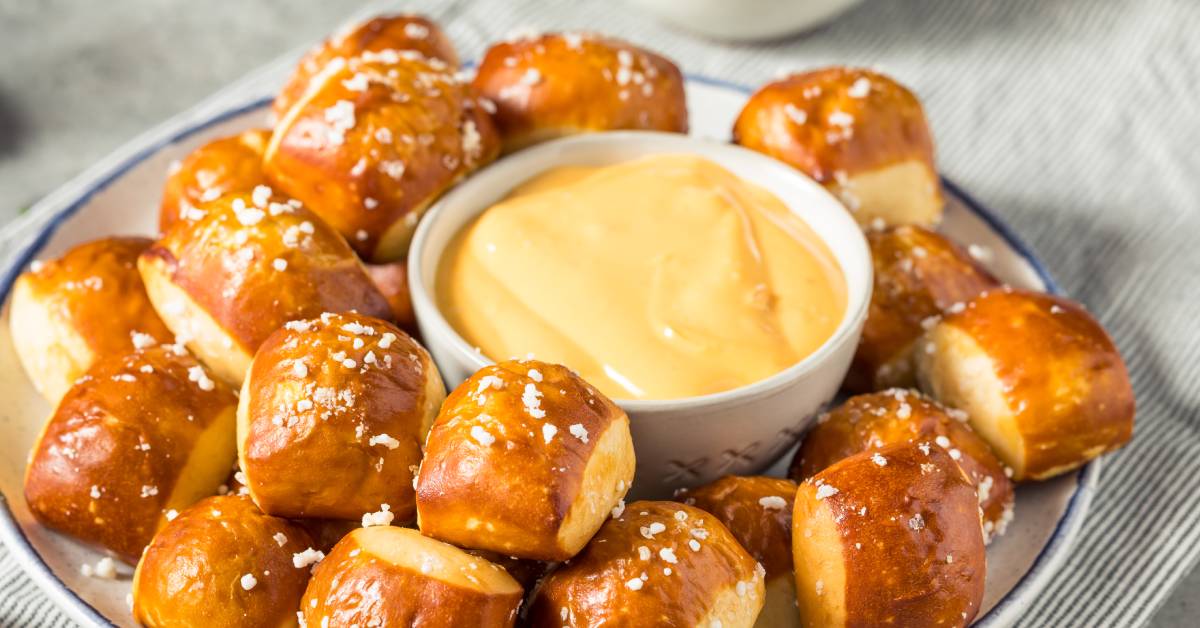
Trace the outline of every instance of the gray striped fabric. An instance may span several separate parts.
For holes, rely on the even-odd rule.
[[[402,7],[439,17],[457,41],[465,58],[478,57],[486,42],[519,27],[595,29],[618,35],[669,54],[688,71],[753,85],[768,80],[779,71],[835,62],[876,66],[908,83],[923,97],[939,143],[939,160],[945,173],[1005,218],[1035,249],[1067,291],[1088,306],[1112,332],[1133,373],[1139,408],[1135,443],[1105,461],[1099,493],[1073,554],[1053,583],[1028,610],[1022,624],[1042,626],[1143,626],[1199,556],[1200,541],[1200,387],[1194,383],[1200,361],[1200,328],[1196,323],[1200,266],[1200,102],[1200,4],[1193,0],[870,0],[835,23],[804,38],[754,46],[708,42],[664,29],[616,2],[476,1],[407,1]],[[0,623],[7,625],[65,625],[0,549]]]

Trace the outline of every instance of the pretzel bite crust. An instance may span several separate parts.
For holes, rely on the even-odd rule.
[[[726,476],[705,486],[680,491],[677,496],[683,502],[710,513],[731,532],[740,545],[765,568],[765,602],[755,625],[764,628],[801,625],[796,605],[795,578],[792,560],[792,505],[797,488],[796,483],[785,479],[760,476]]]
[[[313,544],[304,530],[284,520],[264,515],[248,498],[240,496],[219,496],[205,499],[180,513],[156,535],[139,562],[133,580],[133,615],[140,624],[149,627],[183,627],[208,625],[230,627],[295,626],[296,612],[309,578],[309,569],[295,567],[292,556],[306,550]]]
[[[238,454],[246,484],[256,504],[266,513],[282,517],[362,520],[366,513],[387,512],[400,523],[411,520],[415,512],[413,478],[421,457],[421,446],[445,395],[443,382],[426,350],[392,324],[358,314],[326,314],[314,319],[290,322],[265,340],[254,359],[240,396],[238,411]]]
[[[51,403],[56,403],[78,378],[102,355],[129,353],[135,348],[170,341],[171,333],[153,309],[136,266],[138,255],[152,244],[149,239],[135,237],[110,237],[76,246],[57,260],[33,263],[29,271],[20,275],[13,286],[10,314],[11,335],[17,355],[35,388]]]
[[[839,197],[860,224],[910,224],[933,225],[940,221],[944,203],[935,165],[933,140],[920,102],[909,90],[891,78],[870,70],[841,67],[831,67],[789,76],[763,86],[749,99],[732,128],[735,143],[769,155],[800,169]]]
[[[798,481],[810,478],[836,462],[864,451],[872,451],[893,444],[908,442],[931,442],[947,450],[976,486],[984,518],[983,524],[986,540],[1003,533],[1012,516],[1014,489],[1009,473],[984,440],[969,427],[966,413],[947,408],[915,391],[893,389],[887,391],[856,396],[819,418],[816,425],[807,433],[791,464],[789,475]]]
[[[930,442],[896,444],[846,458],[799,485],[793,510],[793,547],[796,575],[799,609],[805,626],[967,626],[978,612],[984,591],[985,549],[975,488],[947,451]]]
[[[164,186],[159,217],[159,233],[165,233],[177,220],[190,220],[199,215],[195,207],[233,193],[249,193],[256,187],[265,183],[262,167],[263,155],[271,133],[265,129],[252,129],[235,135],[218,139],[201,146],[172,167]]]
[[[551,33],[496,43],[487,51],[476,73],[474,84],[482,94],[495,103],[495,119],[503,137],[505,151],[509,152],[543,141],[577,133],[625,129],[687,133],[688,121],[683,77],[674,63],[663,57],[623,41],[588,33]]]
[[[366,52],[350,59],[334,58],[311,81],[306,92],[279,121],[266,152],[264,166],[267,177],[282,190],[305,203],[345,237],[364,258],[378,263],[402,259],[420,216],[441,193],[468,174],[494,160],[499,151],[499,139],[489,116],[470,85],[462,82],[447,64],[412,51],[386,50],[378,53]]]
[[[403,261],[384,264],[367,264],[366,268],[369,275],[380,292],[386,299],[392,311],[392,319],[398,326],[411,334],[416,332],[417,328],[415,312],[413,308],[407,274],[407,263]]]
[[[348,59],[358,56],[364,52],[382,52],[386,50],[410,50],[429,58],[439,60],[452,68],[458,67],[459,60],[453,44],[437,24],[421,15],[394,14],[378,16],[366,21],[355,24],[334,35],[309,51],[301,60],[272,104],[272,111],[277,119],[281,119],[296,101],[302,98],[313,78],[331,61],[336,58]]]
[[[203,215],[192,221],[179,222],[139,258],[138,265],[151,300],[169,328],[224,381],[239,387],[258,347],[268,336],[289,321],[315,317],[324,312],[357,311],[366,315],[388,318],[390,307],[344,240],[312,213],[293,201],[280,202],[265,185],[249,195],[235,194],[200,206]]]
[[[916,352],[919,378],[923,389],[944,403],[966,410],[975,431],[986,440],[1013,472],[1014,480],[1045,479],[1071,470],[1104,453],[1120,448],[1132,438],[1135,409],[1134,393],[1123,360],[1105,330],[1081,306],[1065,298],[1021,290],[1005,289],[987,292],[967,304],[961,311],[948,315],[926,335],[924,349]]]
[[[723,626],[727,628],[753,627],[764,600],[764,570],[738,543],[734,536],[707,512],[675,502],[636,501],[608,520],[582,552],[545,578],[533,596],[527,617],[530,626],[537,628],[553,626]]]
[[[500,567],[445,543],[424,536],[415,530],[383,526],[358,529],[346,536],[316,568],[301,603],[302,625],[335,627],[352,626],[418,626],[441,627],[476,626],[483,628],[513,626],[523,595],[522,587]]]
[[[429,434],[417,484],[418,524],[425,534],[462,547],[489,550],[511,556],[547,561],[565,560],[579,552],[625,495],[633,480],[635,460],[628,418],[623,410],[567,368],[533,360],[519,360],[483,367],[448,396]]]
[[[909,225],[868,232],[867,239],[872,252],[874,285],[867,320],[844,387],[855,392],[867,392],[894,387],[912,387],[916,385],[915,368],[912,361],[913,349],[924,330],[946,312],[956,310],[983,291],[1000,286],[998,281],[952,241],[926,228]]]
[[[215,492],[234,462],[236,397],[231,389],[213,380],[205,369],[178,346],[149,348],[128,354],[102,357],[63,397],[33,448],[24,481],[25,498],[34,516],[44,525],[109,550],[133,564],[171,510],[180,510]]]

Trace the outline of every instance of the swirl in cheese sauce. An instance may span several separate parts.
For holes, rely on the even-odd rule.
[[[604,167],[562,167],[548,171],[516,188],[507,198],[486,210],[452,239],[438,272],[437,299],[450,324],[471,344],[493,359],[529,354],[570,367],[609,396],[618,399],[671,399],[709,394],[753,383],[794,365],[822,345],[839,325],[846,307],[846,285],[833,254],[805,222],[776,197],[701,156],[661,154]]]

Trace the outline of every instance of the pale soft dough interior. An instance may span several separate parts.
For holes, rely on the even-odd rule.
[[[880,168],[857,173],[847,177],[844,183],[832,182],[828,184],[829,189],[842,200],[859,224],[869,226],[878,218],[888,225],[909,224],[932,226],[940,222],[944,204],[937,181],[923,161],[910,160]]]
[[[354,530],[351,534],[358,547],[365,553],[397,567],[440,581],[457,588],[493,595],[520,595],[523,589],[507,572],[484,559],[473,556],[453,546],[425,536],[415,530],[390,526],[376,526]]]
[[[951,325],[940,324],[926,334],[915,353],[921,387],[941,402],[966,412],[972,427],[1014,471],[1014,476],[1021,477],[1025,462],[1025,443],[1014,415],[1009,407],[1002,384],[996,375],[992,360],[971,336]]]
[[[845,595],[846,575],[845,562],[854,558],[843,545],[841,534],[832,512],[824,502],[818,502],[806,518],[798,507],[794,515],[802,518],[800,525],[794,528],[793,541],[793,553],[796,577],[796,592],[799,609],[806,625],[828,627],[845,626],[847,620],[846,599]]]
[[[142,257],[137,263],[148,295],[155,309],[169,329],[178,337],[185,340],[188,348],[222,381],[235,387],[240,386],[251,363],[253,354],[221,327],[207,311],[192,299],[190,295],[173,283],[163,261],[159,259]]]
[[[801,628],[800,617],[796,599],[795,577],[791,572],[777,576],[767,582],[765,589],[765,601],[754,628]]]
[[[750,580],[742,595],[737,594],[736,586],[725,587],[716,592],[708,611],[696,625],[705,627],[718,626],[725,628],[751,628],[756,625],[756,621],[763,606],[764,590],[762,579],[756,575]]]
[[[584,469],[579,492],[563,520],[558,531],[557,540],[560,548],[573,555],[583,548],[608,517],[611,511],[624,496],[633,481],[635,465],[635,456],[627,417],[621,417],[610,423],[609,427],[598,437],[591,455]]]
[[[166,509],[180,511],[190,506],[201,499],[213,495],[230,474],[236,457],[235,440],[235,408],[229,407],[220,413],[197,438],[189,455],[176,480],[166,504]],[[157,526],[161,528],[167,521],[164,514]]]
[[[17,355],[35,388],[49,402],[56,404],[72,385],[93,363],[95,356],[83,338],[42,299],[37,298],[23,275],[14,285],[10,313],[11,335]]]

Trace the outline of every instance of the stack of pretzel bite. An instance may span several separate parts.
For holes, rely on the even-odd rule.
[[[305,55],[272,105],[273,125],[205,144],[172,168],[164,187],[157,238],[108,237],[77,246],[58,259],[35,263],[15,284],[10,315],[16,349],[32,383],[54,407],[29,456],[24,497],[38,522],[109,553],[83,572],[97,577],[132,576],[131,608],[136,622],[156,626],[966,626],[980,610],[986,575],[985,548],[1012,520],[1016,485],[1068,472],[1130,440],[1135,407],[1127,371],[1111,339],[1082,306],[1060,297],[1006,287],[973,254],[936,232],[944,202],[929,129],[919,102],[907,88],[875,71],[836,67],[795,74],[766,85],[751,97],[733,127],[734,142],[788,163],[830,189],[865,228],[874,260],[874,294],[842,403],[821,416],[800,443],[787,478],[727,476],[706,486],[682,488],[669,501],[625,501],[636,467],[627,413],[568,367],[526,357],[485,366],[448,394],[433,360],[417,339],[403,260],[416,224],[439,195],[501,155],[563,135],[621,129],[688,132],[683,75],[669,59],[614,38],[574,32],[522,36],[492,45],[471,77],[461,70],[453,44],[436,23],[414,15],[390,15],[353,25]]]

